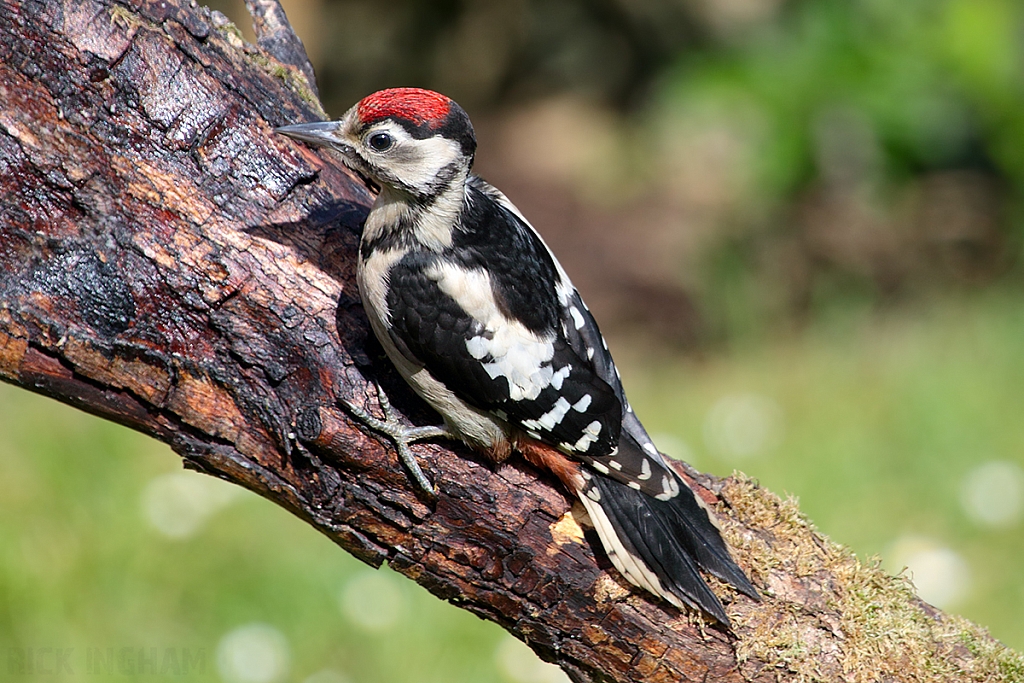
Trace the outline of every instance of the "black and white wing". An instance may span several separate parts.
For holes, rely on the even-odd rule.
[[[558,291],[564,276],[545,245],[528,226],[504,206],[471,186],[463,221],[454,234],[451,248],[440,254],[423,250],[409,251],[390,269],[387,302],[390,338],[404,356],[424,366],[431,375],[466,403],[490,412],[535,439],[568,453],[604,455],[616,448],[621,428],[622,403],[616,390],[597,375],[593,362],[579,355],[566,337],[565,310]]]

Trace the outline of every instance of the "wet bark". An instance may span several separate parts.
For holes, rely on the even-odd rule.
[[[971,624],[937,612],[915,599],[904,581],[886,576],[817,534],[794,506],[742,479],[718,480],[687,471],[716,510],[736,556],[766,597],[760,605],[717,584],[735,626],[731,634],[633,591],[614,571],[566,495],[551,478],[519,462],[495,469],[462,447],[443,442],[416,448],[440,495],[429,501],[412,485],[389,443],[357,427],[336,404],[350,397],[378,411],[372,380],[380,380],[401,412],[420,425],[438,420],[396,377],[371,337],[353,280],[359,227],[372,197],[358,179],[303,146],[271,133],[274,126],[323,118],[308,61],[275,1],[248,0],[261,40],[250,46],[224,18],[183,0],[1,1],[0,16],[0,378],[149,434],[171,445],[187,466],[244,486],[290,510],[369,565],[389,564],[438,596],[505,627],[577,680],[636,681],[914,680],[995,679],[1020,670],[1020,660]]]

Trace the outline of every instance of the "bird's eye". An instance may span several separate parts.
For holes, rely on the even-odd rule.
[[[394,140],[391,135],[384,133],[376,133],[369,137],[368,142],[370,147],[379,152],[385,151],[392,147]]]

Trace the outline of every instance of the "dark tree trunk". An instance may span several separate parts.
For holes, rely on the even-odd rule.
[[[1024,669],[1021,659],[968,622],[942,614],[915,599],[905,581],[887,576],[816,533],[794,506],[742,479],[717,480],[689,472],[718,513],[736,556],[766,597],[759,605],[716,584],[734,623],[733,635],[632,591],[599,553],[593,533],[582,529],[566,495],[551,479],[519,463],[494,469],[463,448],[447,443],[416,447],[440,494],[435,502],[421,497],[400,465],[390,444],[356,427],[336,405],[345,396],[377,407],[370,379],[380,379],[403,413],[422,423],[437,420],[395,377],[369,334],[353,278],[358,231],[372,197],[358,180],[299,144],[272,134],[273,126],[322,118],[308,62],[275,1],[251,0],[262,47],[247,45],[223,18],[181,0],[1,0],[0,25],[0,378],[131,427],[170,444],[188,466],[245,486],[296,514],[368,564],[388,563],[438,596],[503,626],[579,680],[625,681],[928,680],[1007,680]]]

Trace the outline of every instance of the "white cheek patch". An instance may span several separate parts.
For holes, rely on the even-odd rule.
[[[515,401],[536,399],[543,390],[557,382],[556,389],[568,374],[568,368],[563,368],[564,374],[555,372],[550,363],[554,355],[553,338],[539,337],[517,321],[506,318],[499,310],[488,274],[482,270],[467,270],[450,263],[437,263],[426,271],[427,275],[470,316],[480,324],[482,333],[466,341],[466,349],[474,359],[481,360],[490,357],[491,361],[481,365],[492,379],[503,377],[508,383],[510,398]],[[554,424],[561,421],[563,413]],[[572,407],[566,402],[566,410]]]
[[[420,140],[412,140],[403,132],[393,131],[394,136],[408,138],[405,140],[399,139],[388,163],[389,171],[398,179],[411,187],[424,191],[428,190],[436,179],[439,171],[462,157],[462,151],[459,143],[439,135]]]

